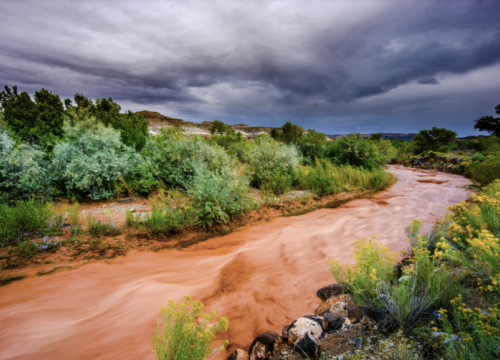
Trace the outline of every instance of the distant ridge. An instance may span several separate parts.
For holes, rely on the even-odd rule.
[[[136,113],[143,116],[149,122],[149,131],[152,133],[158,133],[161,127],[180,127],[186,135],[210,135],[209,128],[212,126],[213,122],[208,121],[204,121],[200,123],[196,123],[182,120],[183,119],[174,118],[163,115],[161,113],[144,110]],[[250,138],[256,137],[263,133],[268,133],[275,127],[255,126],[251,126],[244,124],[238,124],[236,125],[231,125],[237,132],[241,132],[242,136]],[[275,129],[282,129],[279,127]]]
[[[371,136],[375,134],[381,134],[383,139],[398,139],[407,141],[412,140],[415,133],[372,133],[368,134],[359,134],[366,138]],[[343,137],[349,136],[351,134],[335,134],[333,135],[326,135],[331,139],[337,139]]]

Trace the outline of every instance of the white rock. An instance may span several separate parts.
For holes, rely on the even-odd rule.
[[[288,337],[288,343],[293,346],[299,337],[300,338],[304,334],[309,331],[313,336],[319,339],[323,333],[323,330],[319,323],[304,317],[301,317],[293,322],[288,332],[289,336]]]

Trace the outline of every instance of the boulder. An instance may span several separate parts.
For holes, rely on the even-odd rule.
[[[279,344],[283,343],[281,338],[276,332],[272,331],[268,331],[258,336],[253,340],[248,353],[252,354],[253,349],[256,344],[259,343],[262,345],[264,345],[266,354],[270,352],[271,353],[275,352],[274,351],[275,344]]]
[[[253,347],[249,358],[251,360],[268,360],[269,358],[268,352],[266,351],[266,347],[265,345],[260,343],[261,342],[256,342]]]
[[[319,344],[319,340],[308,331],[300,336],[296,341],[294,345],[294,349],[296,353],[300,355],[305,359],[311,359],[318,360],[319,356],[320,345]]]
[[[341,295],[333,296],[329,298],[316,309],[316,315],[318,315],[322,316],[325,312],[329,312],[330,309],[332,305],[334,305],[340,301],[341,301],[345,300],[349,298],[349,296],[344,294],[345,295]]]
[[[363,310],[350,299],[349,299],[345,301],[346,303],[346,308],[348,313],[348,317],[351,322],[354,323],[358,322],[362,319],[364,314]]]
[[[323,301],[329,300],[327,299],[343,294],[344,289],[341,285],[337,284],[333,284],[322,288],[317,291],[317,297]]]
[[[321,325],[317,322],[313,320],[309,319],[305,317],[302,317],[295,320],[290,326],[288,333],[288,344],[294,345],[297,340],[304,334],[308,332],[316,338],[320,338],[323,333],[323,329]]]
[[[228,360],[249,360],[249,354],[245,351],[240,349],[236,349],[229,357]]]
[[[318,323],[322,328],[324,330],[326,330],[328,328],[329,320],[322,316],[314,315],[306,315],[304,317],[314,321]]]

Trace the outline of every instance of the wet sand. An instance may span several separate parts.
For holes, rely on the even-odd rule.
[[[409,246],[403,230],[412,219],[419,218],[429,229],[437,217],[446,213],[448,206],[466,199],[467,193],[461,186],[471,183],[462,176],[391,166],[390,170],[400,179],[393,187],[369,200],[355,200],[339,208],[319,210],[299,217],[282,218],[219,238],[214,238],[183,251],[171,250],[155,253],[150,252],[136,253],[112,262],[91,264],[80,268],[51,275],[27,279],[0,287],[0,359],[155,359],[151,349],[151,339],[155,329],[159,309],[171,298],[178,302],[186,293],[205,302],[207,310],[215,310],[229,319],[230,329],[226,336],[233,346],[247,349],[255,335],[270,330],[281,331],[282,327],[301,315],[313,313],[319,302],[315,295],[316,289],[334,282],[327,268],[326,260],[332,259],[344,262],[353,262],[353,241],[373,235],[392,250],[398,251]]]

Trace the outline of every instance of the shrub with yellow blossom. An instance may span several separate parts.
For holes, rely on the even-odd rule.
[[[192,302],[190,296],[184,296],[185,300],[177,304],[170,299],[167,307],[162,307],[160,311],[161,317],[158,322],[158,326],[153,339],[153,350],[158,360],[194,360],[207,359],[223,349],[226,341],[221,349],[210,350],[210,346],[217,334],[228,329],[228,319],[221,317],[216,321],[217,314],[213,311],[209,314],[203,313],[203,303],[199,301]]]

